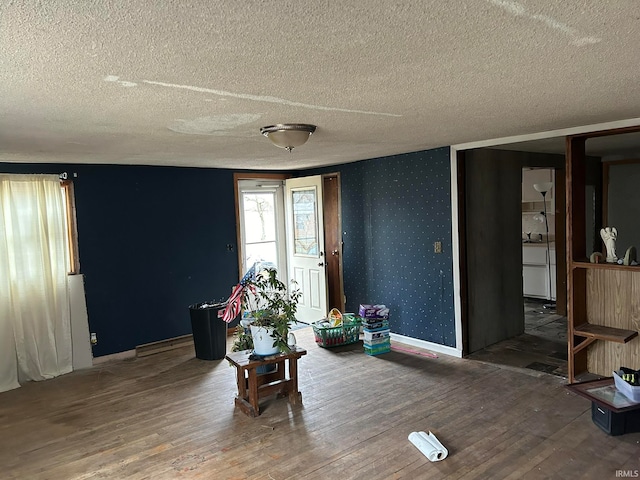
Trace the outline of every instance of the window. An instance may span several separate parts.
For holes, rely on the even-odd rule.
[[[80,270],[78,251],[76,214],[74,191],[73,186],[73,182],[69,180],[65,180],[61,182],[63,198],[66,214],[67,240],[69,255],[69,263],[68,270],[69,274],[78,274]]]
[[[68,281],[68,273],[75,268],[69,259],[71,255],[69,236],[73,205],[70,187],[62,186],[56,175],[0,175],[0,353],[0,391],[17,388],[19,377],[28,380],[42,380],[72,371],[72,349]]]
[[[286,275],[286,261],[283,226],[283,186],[281,181],[241,180],[238,183],[238,203],[240,219],[240,225],[242,273],[246,272],[255,262],[270,262],[276,265],[281,279]]]
[[[294,190],[292,193],[293,217],[294,227],[294,240],[295,254],[316,257],[318,254],[318,233],[317,210],[317,197],[315,189],[306,189],[304,190]]]
[[[56,194],[50,201],[60,206],[59,211],[51,203],[45,208],[40,199],[31,191],[29,178],[38,178],[38,175],[13,175],[14,180],[12,188],[16,196],[6,197],[6,214],[8,219],[12,216],[15,220],[20,219],[19,232],[15,231],[16,225],[5,225],[6,240],[11,243],[16,241],[15,238],[21,238],[24,243],[26,237],[33,240],[33,245],[38,245],[40,232],[37,228],[32,227],[33,222],[55,222],[57,218],[64,222],[65,227],[62,233],[66,249],[65,255],[68,259],[67,264],[67,270],[69,274],[79,273],[79,267],[75,210],[75,205],[72,181],[64,180],[60,182],[59,198]],[[20,201],[16,201],[19,197]]]

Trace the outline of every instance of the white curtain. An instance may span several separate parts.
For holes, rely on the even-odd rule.
[[[68,255],[66,211],[63,194],[58,177],[53,175],[0,175],[0,392],[19,387],[19,381],[48,379],[72,371],[72,353],[69,299],[67,281]]]

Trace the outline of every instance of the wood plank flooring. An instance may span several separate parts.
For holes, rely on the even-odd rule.
[[[475,360],[522,368],[526,368],[567,378],[567,319],[551,310],[543,308],[549,301],[524,297],[524,321],[525,333],[494,344],[471,354],[468,358]]]
[[[532,371],[443,356],[433,358],[397,352],[375,357],[365,356],[361,343],[327,350],[315,345],[310,327],[295,332],[299,344],[309,352],[298,364],[303,406],[291,407],[285,399],[270,398],[262,402],[263,415],[253,420],[234,407],[235,373],[226,361],[196,360],[192,347],[106,364],[44,382],[32,382],[16,390],[0,394],[0,477],[4,479],[275,479],[459,479],[616,478],[616,471],[640,469],[640,432],[611,438],[590,422],[590,402],[567,391],[561,378]],[[448,459],[431,464],[406,438],[414,430],[432,430],[450,451]]]

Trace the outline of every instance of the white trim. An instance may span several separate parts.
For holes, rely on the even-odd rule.
[[[72,350],[72,361],[74,370],[89,368],[93,366],[93,355],[90,340],[90,336],[84,284],[84,275],[80,274],[67,275],[67,281],[68,285],[71,320]]]
[[[640,118],[633,118],[631,119],[623,120],[562,129],[523,135],[519,135],[466,143],[451,145],[457,150],[463,150],[487,147],[512,143],[537,140],[585,133],[606,130],[636,126],[640,126]]]
[[[462,350],[457,348],[447,346],[435,343],[417,339],[397,334],[391,333],[390,336],[391,340],[399,342],[408,345],[440,353],[459,358],[462,358]]]
[[[463,346],[462,335],[462,316],[461,293],[460,262],[459,227],[458,209],[457,170],[457,150],[451,147],[450,151],[451,191],[451,195],[452,249],[452,258],[454,307],[455,323],[456,348],[460,353],[462,357]]]
[[[135,348],[134,350],[130,350],[93,358],[93,364],[94,366],[112,361],[124,360],[136,357],[136,353]]]
[[[286,284],[288,283],[288,276],[286,242],[284,223],[284,179],[269,179],[252,178],[248,179],[238,179],[237,183],[238,193],[238,217],[240,236],[240,242],[239,246],[241,263],[240,268],[242,276],[252,265],[246,265],[246,237],[244,213],[244,194],[251,193],[272,193],[274,197],[275,242],[277,251],[278,275],[279,279]]]

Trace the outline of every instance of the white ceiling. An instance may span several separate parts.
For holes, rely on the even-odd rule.
[[[637,0],[603,1],[502,0],[432,1],[343,0],[332,2],[241,0],[17,0],[1,2],[0,14],[0,161],[141,164],[262,169],[292,169],[341,163],[462,143],[639,117],[640,11]],[[260,126],[288,122],[309,123],[319,126],[307,144],[290,153],[275,147],[259,133]]]

